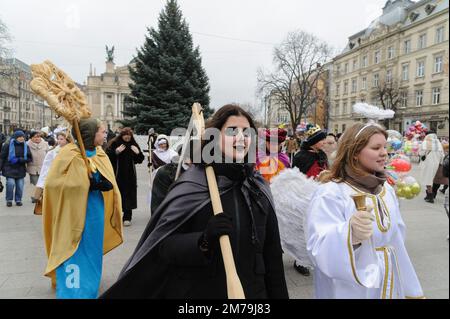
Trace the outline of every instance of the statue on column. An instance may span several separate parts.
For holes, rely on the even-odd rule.
[[[110,50],[106,44],[107,61],[108,62],[113,62],[114,58],[114,47],[113,45],[111,49]]]

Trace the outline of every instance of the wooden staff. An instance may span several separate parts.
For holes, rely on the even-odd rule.
[[[89,162],[87,158],[86,152],[83,140],[82,139],[81,133],[79,128],[79,124],[77,120],[74,120],[72,124],[73,128],[74,128],[77,140],[80,148],[81,154],[85,163],[87,170],[89,178],[92,178],[92,174],[91,169]]]
[[[230,240],[228,235],[222,235],[219,240],[226,274],[227,288],[227,294],[229,299],[245,299],[243,288],[236,269],[233,255]],[[223,213],[223,210],[215,174],[214,170],[212,166],[206,166],[206,174],[209,191],[214,214],[215,215]],[[194,126],[196,126],[198,135],[203,135],[204,129],[204,120],[200,104],[196,103],[192,107],[192,117]]]

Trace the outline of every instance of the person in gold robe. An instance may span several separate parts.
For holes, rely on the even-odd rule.
[[[101,279],[103,255],[120,245],[123,241],[121,211],[121,198],[119,189],[115,180],[113,168],[107,156],[101,147],[104,140],[106,131],[104,125],[95,119],[82,119],[79,124],[82,139],[85,147],[92,177],[88,176],[88,169],[77,144],[71,143],[62,149],[50,168],[45,184],[43,198],[43,225],[45,245],[48,261],[45,271],[45,276],[51,277],[53,286],[56,290],[56,297],[64,299],[82,299],[97,298]]]

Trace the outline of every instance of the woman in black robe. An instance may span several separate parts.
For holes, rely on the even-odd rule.
[[[122,208],[124,213],[123,218],[124,226],[130,226],[132,218],[132,210],[137,208],[137,180],[135,164],[141,164],[145,158],[139,146],[133,136],[132,128],[123,128],[118,136],[112,139],[108,144],[106,152],[113,166],[117,182],[121,193],[122,203]]]
[[[269,186],[254,168],[255,157],[256,128],[250,115],[237,105],[226,105],[216,112],[206,128],[216,128],[217,133],[211,143],[216,146],[213,151],[214,160],[202,159],[202,163],[189,168],[172,186],[167,196],[152,216],[135,251],[124,267],[117,282],[101,298],[227,299],[226,275],[219,243],[219,238],[223,235],[229,235],[237,272],[247,299],[287,299],[288,295],[283,265],[279,231],[275,210]],[[205,165],[210,165],[214,168],[224,212],[214,216],[205,173]],[[249,150],[253,150],[253,159],[249,161]],[[204,142],[205,148],[212,144]]]

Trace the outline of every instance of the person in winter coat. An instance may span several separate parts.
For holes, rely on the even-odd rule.
[[[13,135],[9,142],[3,145],[0,158],[0,170],[6,179],[6,201],[7,207],[11,207],[14,199],[17,206],[22,206],[22,199],[24,187],[24,179],[26,175],[26,164],[32,161],[32,154],[29,147],[25,142],[25,135],[23,131],[17,130]]]
[[[320,173],[328,168],[328,162],[326,154],[322,151],[324,144],[325,140],[327,136],[326,132],[322,130],[317,126],[308,125],[308,129],[306,133],[306,138],[302,144],[300,152],[298,152],[294,158],[293,167],[298,167],[301,172],[309,177],[316,178]]]
[[[267,183],[255,170],[248,156],[249,149],[254,149],[256,129],[251,116],[237,105],[226,105],[217,111],[207,126],[207,130],[213,128],[217,133],[211,142],[204,141],[205,147],[213,145],[215,160],[196,165],[185,172],[175,183],[166,197],[152,217],[134,253],[124,267],[117,282],[101,298],[227,299],[226,275],[219,243],[219,238],[223,235],[229,235],[237,272],[247,299],[271,298],[276,299],[289,298],[284,273],[278,224],[270,190]],[[215,172],[224,212],[214,216],[205,174],[205,165],[212,165]]]
[[[132,210],[137,208],[137,178],[135,165],[142,163],[145,158],[139,146],[133,136],[132,128],[126,127],[121,130],[120,134],[109,142],[106,152],[113,166],[116,178],[120,191],[122,199],[122,208],[124,213],[123,218],[124,226],[130,226],[132,218]]]
[[[424,200],[430,203],[434,203],[434,196],[432,188],[434,178],[441,162],[444,157],[444,153],[442,145],[435,133],[429,132],[422,143],[421,148],[419,154],[421,156],[421,160],[420,167],[422,172],[421,177],[421,181],[422,185],[426,186],[426,196]]]
[[[46,155],[49,150],[49,146],[47,142],[43,139],[38,131],[34,131],[30,133],[30,138],[27,143],[27,144],[30,149],[32,156],[33,160],[27,164],[27,171],[30,177],[30,183],[35,186],[37,184],[44,160]],[[31,197],[32,203],[35,203],[37,199],[35,197]]]

